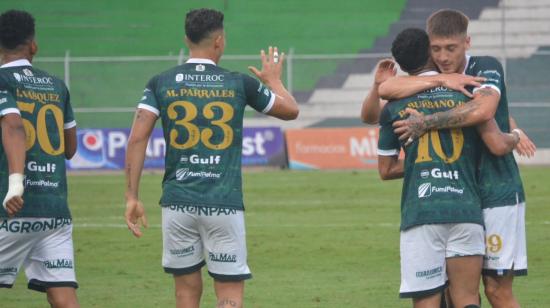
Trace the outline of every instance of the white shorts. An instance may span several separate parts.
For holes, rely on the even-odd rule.
[[[0,219],[0,287],[11,288],[21,267],[25,269],[29,289],[44,292],[51,287],[68,287],[79,288],[75,277],[71,219],[61,218],[17,218],[13,219]]]
[[[485,251],[483,226],[477,224],[469,223],[461,223],[459,224],[430,224],[417,226],[401,232],[400,239],[401,273],[400,298],[418,298],[428,296],[439,292],[447,286],[446,258],[460,257],[478,255],[483,255]]]
[[[175,275],[184,275],[198,271],[206,264],[210,275],[215,279],[221,281],[241,281],[252,277],[247,261],[246,238],[243,211],[232,209],[190,206],[170,206],[162,208],[163,254],[162,264],[166,272]]]
[[[486,275],[496,276],[507,275],[512,269],[515,276],[520,276],[527,275],[527,257],[526,242],[525,219],[525,203],[520,203],[516,205],[483,209],[484,222],[486,229],[486,236],[487,248],[483,266],[483,274]]]

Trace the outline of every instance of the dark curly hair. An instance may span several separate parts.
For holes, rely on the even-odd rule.
[[[407,28],[398,34],[392,44],[391,52],[396,61],[400,66],[402,70],[411,73],[425,66],[430,56],[430,52],[429,48],[430,44],[428,35],[424,30],[416,28]]]
[[[215,31],[223,28],[223,22],[224,16],[222,12],[210,9],[202,8],[200,9],[192,10],[188,12],[186,16],[185,27],[185,32],[187,37],[191,42],[196,44],[200,42],[205,38],[211,33]]]
[[[0,47],[8,50],[12,50],[34,38],[35,32],[35,22],[33,16],[27,12],[16,10],[8,10],[0,15]]]

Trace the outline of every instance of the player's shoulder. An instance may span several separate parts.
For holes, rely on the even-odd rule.
[[[493,68],[497,70],[502,70],[502,65],[498,59],[492,56],[471,56],[468,65],[467,70],[472,69],[476,70]]]

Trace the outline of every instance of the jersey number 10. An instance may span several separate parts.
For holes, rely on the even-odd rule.
[[[416,159],[415,163],[425,162],[429,162],[433,160],[430,154],[429,148],[430,138],[431,140],[432,147],[437,156],[439,156],[445,163],[450,164],[454,162],[460,158],[464,143],[464,138],[463,133],[461,129],[456,128],[450,130],[451,134],[453,149],[452,155],[450,157],[446,155],[442,148],[439,132],[436,130],[431,130],[427,133],[423,135],[419,138],[417,159]]]

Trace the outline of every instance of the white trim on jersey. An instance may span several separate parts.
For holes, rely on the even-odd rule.
[[[274,104],[276,98],[276,94],[271,91],[270,92],[271,96],[270,100],[268,104],[262,111],[262,113],[267,114],[272,108]]]
[[[397,156],[399,155],[399,151],[398,149],[386,150],[378,149],[377,152],[378,155],[381,156]]]
[[[20,116],[20,111],[16,108],[7,108],[1,111],[0,112],[1,115],[4,116],[8,114],[19,114]]]
[[[473,94],[474,93],[483,88],[491,88],[498,92],[500,96],[501,92],[500,89],[496,86],[492,84],[482,84],[481,87],[478,87],[473,90]]]
[[[153,113],[158,117],[160,115],[160,111],[156,108],[152,106],[146,104],[140,103],[137,108],[140,109],[144,109]]]
[[[191,58],[187,60],[186,63],[195,64],[209,64],[216,65],[216,63],[210,59],[202,58]]]
[[[77,123],[76,122],[75,120],[72,121],[64,124],[64,129],[69,129],[75,127]]]
[[[26,59],[19,59],[5,64],[0,66],[0,68],[16,67],[23,66],[32,66],[32,64]]]

